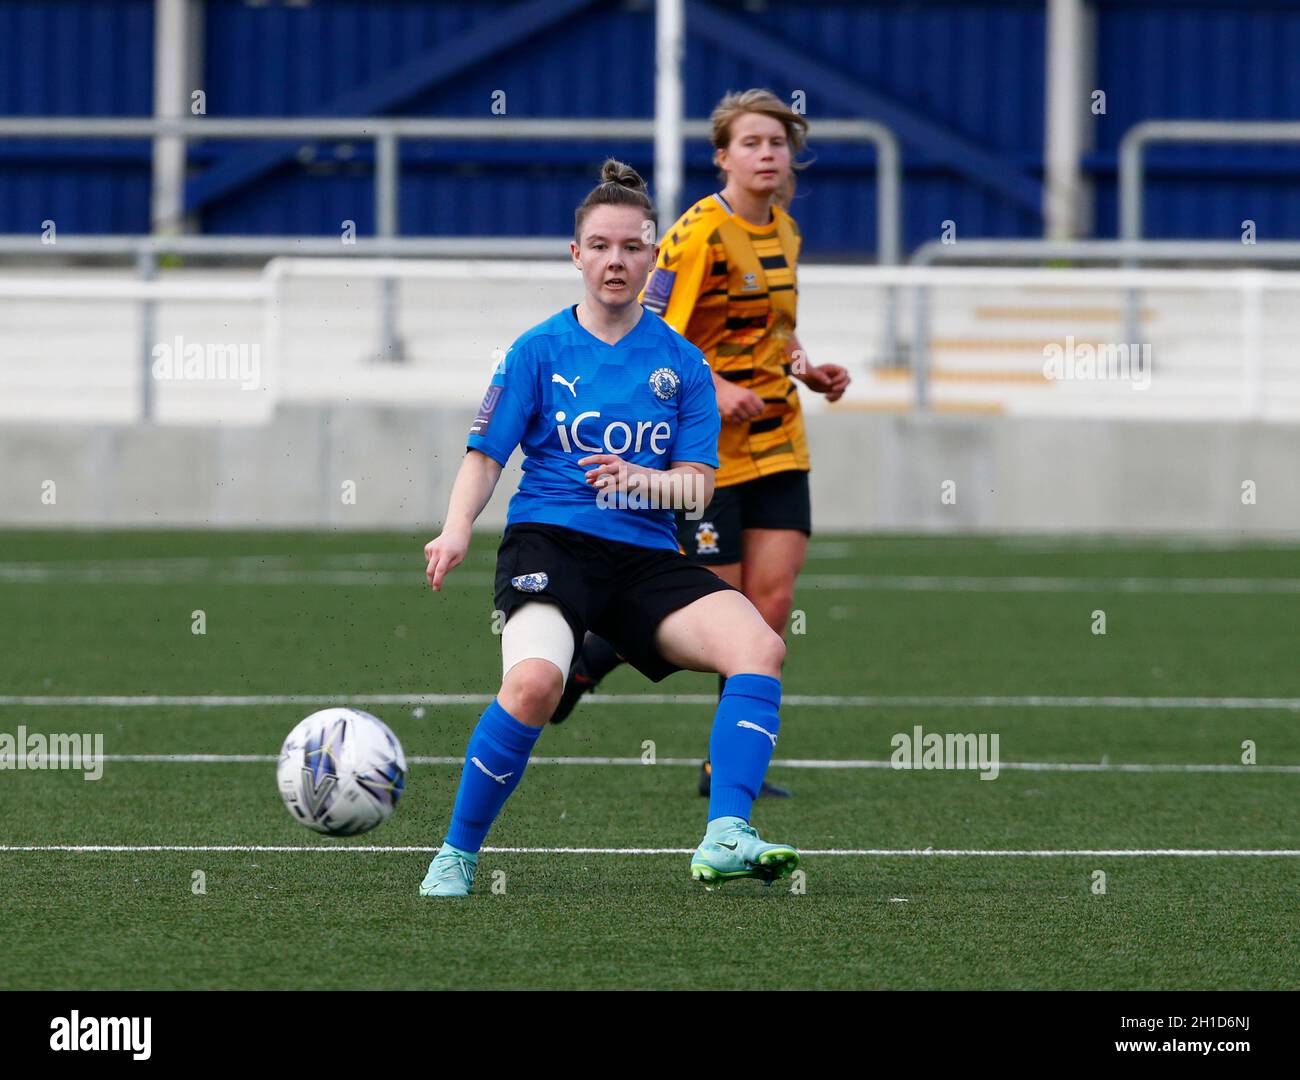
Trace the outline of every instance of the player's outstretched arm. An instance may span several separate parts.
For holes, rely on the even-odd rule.
[[[502,472],[501,464],[479,451],[470,449],[463,459],[451,492],[448,509],[441,534],[426,545],[424,551],[427,562],[426,575],[433,590],[440,591],[443,579],[448,572],[463,561],[469,547],[473,524],[490,499]]]

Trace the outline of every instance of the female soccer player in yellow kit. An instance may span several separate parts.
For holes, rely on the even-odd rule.
[[[701,519],[677,515],[681,549],[744,592],[774,630],[783,635],[793,601],[794,582],[803,562],[811,526],[808,474],[810,464],[800,403],[793,378],[836,402],[849,384],[848,372],[836,364],[810,365],[795,335],[800,232],[785,207],[794,188],[793,159],[805,144],[807,121],[769,91],[755,89],[725,95],[711,116],[714,160],[726,182],[722,190],[693,204],[662,237],[658,263],[642,295],[643,303],[704,352],[712,370],[722,424],[715,496]],[[564,720],[578,699],[620,661],[612,649],[600,639],[588,636],[553,720]],[[705,762],[700,791],[707,794],[710,768]]]

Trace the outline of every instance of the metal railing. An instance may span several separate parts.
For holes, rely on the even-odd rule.
[[[1119,154],[1120,238],[1131,241],[1140,240],[1143,232],[1144,150],[1153,143],[1250,143],[1279,142],[1300,143],[1300,122],[1284,121],[1181,121],[1157,120],[1138,123],[1128,130],[1121,140]]]
[[[155,277],[159,254],[204,254],[280,256],[357,254],[466,257],[493,254],[517,256],[523,249],[540,256],[564,249],[561,238],[413,238],[407,243],[399,242],[400,143],[405,140],[561,140],[568,141],[655,140],[654,120],[390,118],[208,118],[198,119],[25,117],[0,119],[0,138],[91,139],[267,140],[272,141],[324,140],[373,141],[375,148],[374,210],[377,239],[340,251],[343,238],[81,237],[45,246],[40,238],[0,237],[0,254],[129,254],[135,258],[137,274],[143,281]],[[886,126],[869,120],[826,120],[817,124],[817,137],[835,141],[872,143],[876,149],[878,262],[896,265],[901,255],[901,158],[897,139]],[[378,355],[400,360],[404,348],[396,332],[391,285],[385,285],[381,300],[384,331]],[[703,119],[683,123],[684,138],[709,139],[711,125]],[[147,328],[153,317],[148,300],[142,301],[141,319]],[[145,417],[153,411],[145,379]]]
[[[1121,240],[1138,241],[1142,239],[1145,172],[1143,151],[1154,143],[1223,143],[1300,142],[1300,122],[1280,121],[1237,121],[1155,120],[1137,123],[1124,134],[1119,147],[1119,203]],[[1126,297],[1129,325],[1136,325],[1136,314],[1141,302],[1140,296],[1135,291]]]
[[[124,235],[59,235],[53,243],[42,240],[39,236],[0,234],[0,259],[8,255],[31,257],[127,258],[149,262],[168,256],[246,260],[299,256],[322,257],[533,258],[555,258],[567,253],[568,236],[540,237],[356,237],[354,242],[345,242],[341,237],[299,236]]]
[[[930,240],[918,247],[909,260],[912,265],[934,265],[941,262],[1022,263],[1055,261],[1070,262],[1183,262],[1267,264],[1300,263],[1300,242],[1273,241],[1244,246],[1239,241],[1129,240],[1062,240],[1026,239],[1022,240],[968,240],[947,244],[939,240]]]
[[[329,141],[372,141],[375,146],[375,223],[378,237],[396,237],[399,231],[398,204],[401,142],[408,140],[578,141],[655,140],[653,119],[536,118],[526,119],[387,118],[383,117],[334,119],[290,118],[214,118],[190,119],[26,117],[0,119],[0,138],[74,139],[143,139],[176,138],[185,142],[210,140]],[[901,160],[897,139],[886,126],[870,120],[823,120],[814,127],[815,137],[832,141],[873,143],[877,152],[877,192],[878,260],[884,264],[898,263],[901,251]],[[711,130],[707,120],[687,120],[682,129],[687,139],[707,139]]]

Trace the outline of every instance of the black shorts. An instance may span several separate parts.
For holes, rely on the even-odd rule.
[[[576,660],[587,629],[608,640],[625,659],[655,683],[681,669],[662,658],[654,643],[655,630],[667,615],[710,593],[733,589],[711,571],[675,551],[645,548],[549,524],[521,523],[508,526],[498,550],[494,602],[507,621],[514,610],[530,600],[549,601],[560,608],[573,633]]]
[[[742,562],[742,534],[745,529],[794,529],[811,536],[811,519],[808,471],[783,472],[734,485],[715,489],[712,500],[700,519],[689,520],[680,511],[677,516],[678,539],[686,555],[704,565],[725,565]]]

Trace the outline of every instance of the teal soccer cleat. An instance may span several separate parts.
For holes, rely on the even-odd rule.
[[[454,847],[445,842],[431,862],[427,873],[419,888],[419,896],[464,896],[470,893],[477,864],[477,855]]]
[[[738,817],[724,817],[711,822],[705,837],[692,857],[691,868],[692,877],[712,890],[731,878],[756,877],[769,887],[774,880],[792,873],[799,863],[799,854],[789,845],[766,843],[759,838],[755,829]]]

